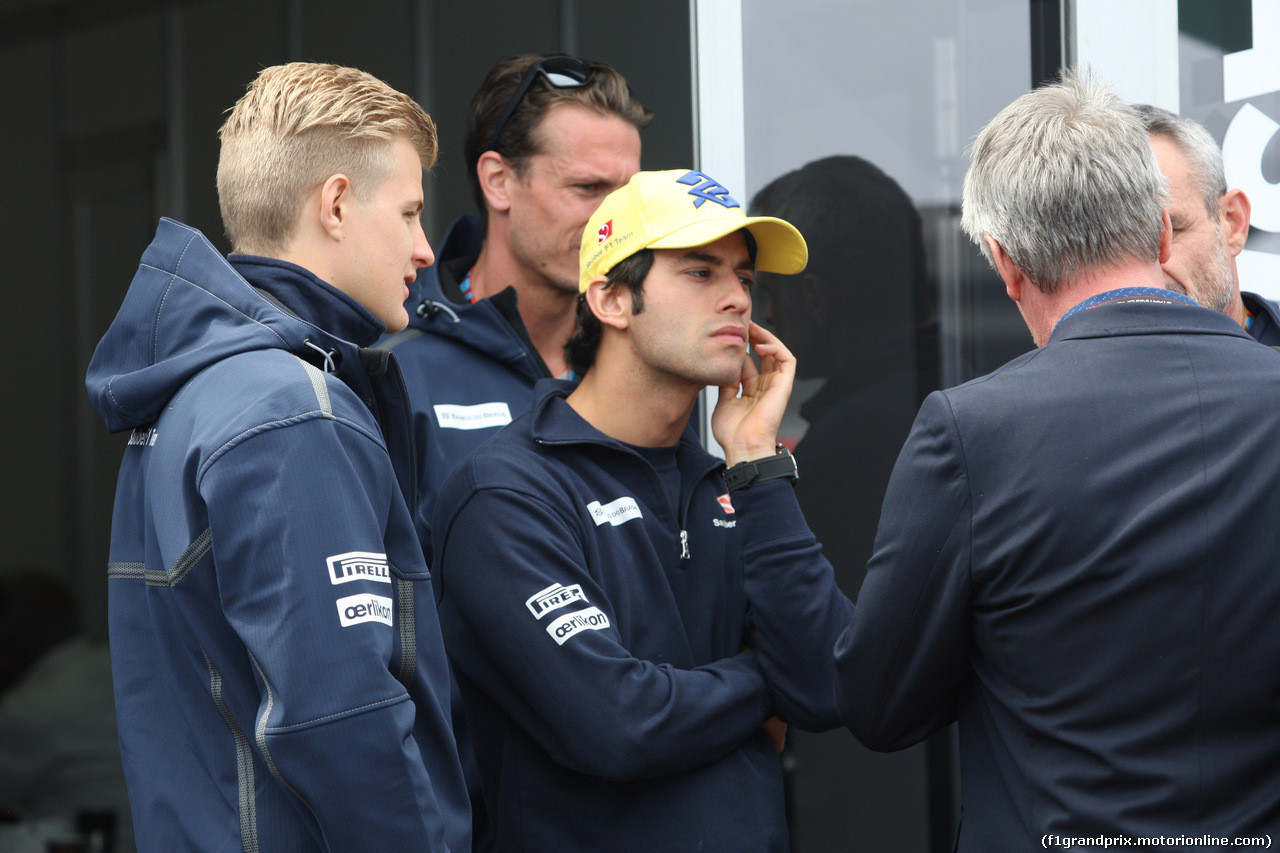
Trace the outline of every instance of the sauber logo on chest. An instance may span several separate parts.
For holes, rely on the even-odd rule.
[[[717,497],[717,501],[723,510],[725,514],[734,514],[736,511],[732,505],[729,492]]]
[[[385,554],[379,553],[355,551],[331,556],[327,558],[327,562],[331,583],[335,585],[360,580],[366,580],[390,584],[389,565]]]
[[[559,617],[547,626],[547,631],[559,645],[563,645],[567,639],[584,630],[602,630],[610,627],[609,618],[595,606]]]
[[[540,620],[549,612],[575,602],[586,602],[587,600],[580,585],[575,584],[567,587],[557,583],[538,592],[526,601],[526,605],[535,618]]]
[[[606,523],[617,526],[631,520],[644,517],[634,497],[625,496],[617,499],[606,504],[602,504],[598,501],[592,501],[587,506],[593,520],[598,527]]]

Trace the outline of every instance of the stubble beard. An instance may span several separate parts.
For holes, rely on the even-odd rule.
[[[563,270],[558,263],[565,259],[566,253],[550,250],[537,236],[523,229],[513,227],[508,237],[509,251],[519,267],[524,268],[528,280],[540,282],[540,287],[562,296],[569,295],[576,298],[578,291],[577,266],[578,249],[576,245],[568,256],[573,259],[572,263],[565,261]]]
[[[1197,266],[1196,275],[1200,296],[1197,300],[1202,306],[1220,312],[1226,308],[1233,298],[1235,287],[1234,274],[1220,238],[1213,254],[1205,264]]]
[[[736,385],[740,383],[743,360],[750,357],[745,351],[740,358],[731,360],[718,358],[705,358],[690,354],[684,357],[672,357],[672,352],[675,348],[660,344],[658,353],[641,354],[640,358],[648,363],[651,368],[697,388]]]
[[[744,351],[739,358],[732,360],[732,364],[727,363],[722,367],[714,367],[706,363],[699,365],[701,372],[700,381],[702,385],[719,387],[727,385],[739,385],[741,378],[742,369],[745,359],[752,357]]]
[[[544,288],[559,295],[576,298],[579,292],[579,284],[576,267],[571,276],[568,270],[561,270],[554,263],[554,259],[549,259],[540,266],[532,266],[531,268],[536,270]]]

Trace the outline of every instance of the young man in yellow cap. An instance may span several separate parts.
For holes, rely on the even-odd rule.
[[[566,351],[580,384],[549,380],[538,387],[533,408],[465,461],[443,486],[433,523],[442,626],[474,730],[481,776],[500,850],[511,851],[784,850],[787,845],[779,749],[784,724],[821,730],[836,725],[830,648],[852,606],[840,593],[793,496],[796,462],[775,440],[795,372],[794,358],[778,338],[751,322],[751,284],[756,269],[797,273],[808,259],[804,240],[788,222],[748,216],[722,185],[699,171],[639,172],[604,201],[583,233],[578,328]],[[689,423],[699,392],[707,384],[721,387],[712,423],[727,460],[706,453]],[[762,359],[759,369],[748,355],[748,343]]]

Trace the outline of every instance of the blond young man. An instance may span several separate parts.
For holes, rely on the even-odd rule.
[[[110,628],[121,743],[140,851],[212,849],[465,851],[470,846],[469,810],[449,720],[449,683],[430,581],[411,521],[414,502],[402,382],[394,358],[363,348],[405,325],[406,286],[434,259],[418,219],[423,206],[422,173],[436,159],[435,125],[413,100],[362,71],[297,62],[263,70],[222,126],[218,183],[223,219],[235,253],[223,258],[198,231],[165,219],[89,369],[86,385],[111,430],[133,430],[119,476],[110,558]]]

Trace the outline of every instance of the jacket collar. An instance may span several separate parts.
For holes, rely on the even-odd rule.
[[[453,299],[446,295],[446,290],[457,291],[456,283],[448,288],[442,278],[444,269],[467,268],[476,261],[483,245],[483,226],[477,216],[462,216],[450,226],[438,247],[435,262],[432,266],[422,269],[410,289],[410,297],[406,304],[410,317],[409,326],[438,332],[441,327],[458,324],[462,316],[476,311],[480,303],[470,303],[463,299]]]
[[[407,439],[411,415],[399,367],[390,353],[368,349],[386,329],[384,324],[357,301],[300,266],[283,260],[247,255],[231,255],[228,260],[237,273],[287,313],[311,327],[312,331],[293,352],[326,372],[335,374],[361,401],[377,419],[400,486],[411,512],[416,511],[416,450]]]
[[[538,382],[534,390],[534,402],[529,414],[531,434],[535,442],[543,445],[588,443],[613,447],[641,458],[629,445],[603,433],[582,418],[567,402],[566,398],[576,386],[576,382],[556,379],[545,379]],[[681,456],[687,456],[691,451],[714,462],[714,458],[702,448],[691,419],[680,438]]]
[[[1253,325],[1249,331],[1252,336],[1261,343],[1269,345],[1280,345],[1280,315],[1276,303],[1257,294],[1241,291],[1241,297],[1245,307],[1254,317]]]
[[[511,365],[535,381],[550,374],[529,340],[517,308],[517,293],[511,286],[490,297],[473,303],[451,299],[447,292],[454,289],[442,282],[442,271],[457,266],[468,267],[478,256],[483,244],[483,227],[478,217],[465,215],[452,224],[440,244],[436,263],[420,272],[406,305],[409,315],[409,328],[398,336],[390,337],[386,345],[394,346],[398,341],[424,332],[455,340],[486,354],[490,359]]]
[[[349,296],[321,279],[305,268],[283,260],[249,255],[233,254],[227,257],[234,269],[252,285],[267,293],[277,304],[302,321],[335,337],[363,347],[371,346],[385,330],[385,325],[367,309]]]
[[[1202,334],[1225,334],[1249,338],[1248,334],[1226,315],[1199,307],[1174,292],[1151,288],[1133,288],[1102,294],[1078,306],[1060,320],[1050,337],[1049,344],[1065,340],[1128,335],[1183,333]],[[1134,294],[1127,291],[1143,291]]]

